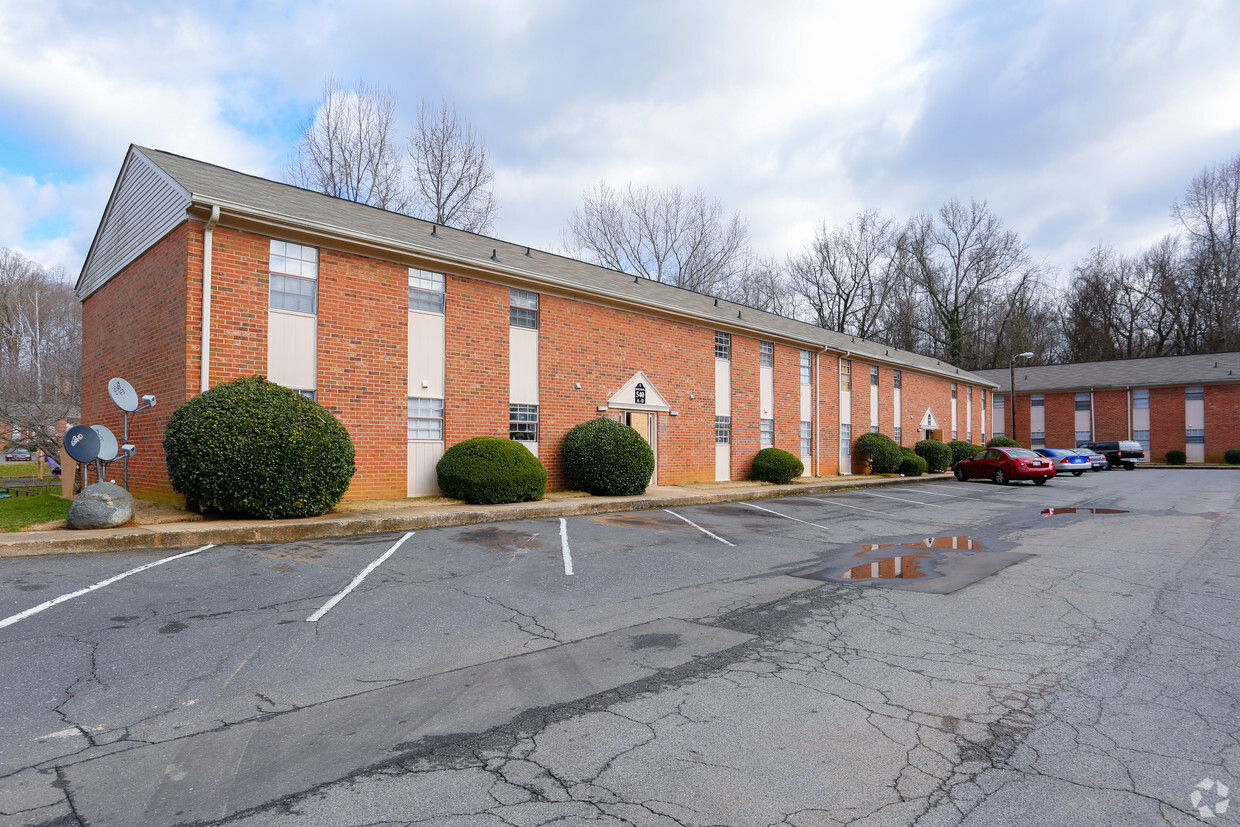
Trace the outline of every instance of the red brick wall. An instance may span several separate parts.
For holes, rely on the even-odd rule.
[[[942,440],[946,442],[950,441],[951,419],[951,381],[905,370],[902,379],[902,418],[906,444],[913,445],[925,438],[925,433],[918,428],[927,408],[931,408],[942,432]]]
[[[744,480],[750,477],[752,459],[760,448],[760,382],[759,339],[732,334],[732,416],[731,479]]]
[[[508,287],[448,273],[446,278],[445,359],[445,447],[478,436],[508,436],[509,414],[509,318],[510,296]],[[548,307],[542,306],[540,314],[543,321],[549,318]],[[540,341],[540,371],[546,346]],[[540,439],[544,439],[544,425],[540,423]],[[400,305],[407,308],[407,299]]]
[[[329,409],[350,432],[356,453],[356,472],[346,496],[350,499],[403,497],[407,489],[407,441],[406,437],[408,356],[407,267],[331,250],[322,249],[319,258],[317,401]]]
[[[189,226],[183,223],[83,301],[82,390],[82,425],[107,425],[121,441],[123,437],[123,414],[110,400],[106,386],[111,377],[127,378],[139,395],[155,394],[157,407],[130,416],[129,439],[138,449],[129,464],[130,488],[138,496],[169,501],[178,499],[169,487],[162,444],[164,430],[173,411],[185,400],[191,380],[187,368],[187,278],[187,247],[191,234]],[[112,463],[106,477],[122,480],[123,462]],[[199,342],[193,341],[188,345],[196,350]]]
[[[1111,390],[1095,391],[1093,395],[1094,417],[1094,441],[1130,439],[1129,424],[1129,402],[1127,389],[1113,389]]]
[[[1158,462],[1163,462],[1167,451],[1172,449],[1185,450],[1186,439],[1185,408],[1185,387],[1150,388],[1151,455],[1148,459]],[[1207,419],[1207,434],[1209,426]]]
[[[567,484],[560,457],[563,438],[573,426],[602,414],[597,411],[640,369],[678,415],[658,414],[658,474],[660,483],[713,480],[715,444],[714,329],[682,324],[545,294],[540,297],[539,365],[540,401],[540,458],[549,471],[549,488],[564,488]],[[757,340],[750,340],[753,366],[753,403],[749,407],[733,398],[733,463],[745,450],[736,444],[738,433],[748,433],[754,448],[743,458],[746,473],[758,440],[757,367]],[[507,364],[504,360],[502,433],[507,434]],[[733,382],[737,382],[738,339],[733,336]],[[507,338],[507,287],[504,292],[504,334]]]
[[[1240,449],[1240,385],[1208,385],[1204,387],[1205,425],[1205,457],[1207,462],[1224,462],[1224,455],[1227,450]]]
[[[1045,446],[1053,448],[1075,447],[1075,394],[1071,392],[1045,393],[1044,421],[1045,425]]]
[[[800,457],[800,423],[801,419],[800,400],[800,371],[799,367],[800,349],[776,343],[774,351],[773,386],[774,393],[773,406],[774,428],[774,446]]]
[[[213,231],[212,256],[211,343],[210,386],[242,377],[267,374],[270,237],[218,226]],[[190,248],[196,255],[189,291],[191,328],[200,332],[202,304],[201,274],[203,241],[203,224],[194,221]],[[192,340],[189,349],[191,378],[186,399],[200,390],[200,348],[198,342]]]
[[[820,459],[818,474],[825,476],[839,474],[839,359],[835,354],[821,353],[816,355],[817,363],[815,397],[815,404],[817,419],[818,447]]]

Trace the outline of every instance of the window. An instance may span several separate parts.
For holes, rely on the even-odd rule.
[[[1202,386],[1193,386],[1185,388],[1185,396],[1186,400],[1204,400],[1204,390]]]
[[[1137,389],[1132,392],[1132,404],[1134,410],[1141,409],[1149,409],[1149,389]]]
[[[299,389],[294,389],[296,393],[297,393],[313,401],[317,401],[317,390]]]
[[[870,385],[876,387],[879,385],[879,370],[877,365],[870,365]]]
[[[803,420],[800,424],[800,448],[801,456],[810,456],[812,452],[812,422]]]
[[[807,350],[800,350],[800,382],[803,386],[812,384],[811,371],[811,353]]]
[[[986,403],[987,397],[985,389],[980,389],[980,401],[982,406],[984,407]]]
[[[1045,433],[1041,431],[1031,433],[1031,447],[1045,447]]]
[[[717,444],[726,444],[730,443],[730,416],[715,416],[715,440]]]
[[[1001,396],[994,396],[992,399],[992,407],[996,410],[1002,411],[1005,407],[1005,397]]]
[[[1186,431],[1186,444],[1204,444],[1205,438],[1203,429],[1188,428]]]
[[[539,297],[537,293],[514,289],[510,289],[510,326],[537,329],[539,325]]]
[[[893,373],[894,389],[901,389],[902,375],[902,371],[898,370],[894,370]]]
[[[1087,392],[1075,394],[1075,411],[1090,411],[1090,394]]]
[[[951,438],[953,441],[958,439],[958,432],[955,428],[951,432]]]
[[[1147,454],[1151,451],[1150,444],[1150,430],[1133,430],[1133,439],[1138,442]]]
[[[774,345],[770,342],[760,342],[760,366],[773,367],[774,359],[773,360],[774,350]]]
[[[851,391],[851,361],[846,359],[840,359],[840,385],[841,391]]]
[[[1090,442],[1092,439],[1092,433],[1089,431],[1075,431],[1075,439],[1078,446],[1084,443]]]
[[[272,239],[270,245],[269,308],[309,314],[315,314],[317,309],[317,249]]]
[[[730,360],[731,344],[731,339],[730,334],[723,332],[715,332],[715,359]]]
[[[409,309],[426,312],[444,314],[445,300],[445,275],[438,273],[434,273],[410,268],[408,272],[409,302]]]
[[[869,433],[878,433],[879,431],[879,426],[877,425],[872,425],[871,424]]]
[[[968,386],[966,389],[966,397],[967,401],[971,404],[972,400],[972,387]]]
[[[901,428],[897,425],[894,429],[894,440],[897,444],[901,444],[902,432]]]
[[[760,420],[760,446],[764,448],[773,447],[774,443],[773,434],[773,419],[764,418]]]
[[[851,425],[847,424],[841,423],[840,428],[840,449],[842,457],[851,457]]]
[[[1030,397],[1030,403],[1031,407],[1044,407],[1044,395],[1039,394],[1035,394]]]
[[[538,406],[530,404],[510,404],[510,417],[509,438],[517,441],[538,442]]]
[[[443,399],[410,397],[408,401],[408,410],[407,433],[408,439],[443,440]]]
[[[953,400],[957,399],[957,383],[952,383],[951,388],[951,397]]]

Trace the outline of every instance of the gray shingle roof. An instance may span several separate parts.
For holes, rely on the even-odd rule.
[[[134,146],[139,151],[192,194],[195,203],[219,204],[226,213],[231,208],[259,213],[294,226],[323,229],[434,256],[443,256],[525,278],[536,288],[543,278],[629,304],[654,305],[675,312],[687,313],[725,330],[758,333],[763,332],[811,345],[825,347],[866,360],[942,375],[981,385],[994,384],[989,380],[919,354],[895,349],[761,311],[713,297],[645,279],[635,281],[631,275],[528,247],[441,226],[431,236],[432,223],[168,153]]]
[[[1033,392],[1175,385],[1201,385],[1224,382],[1240,382],[1240,352],[1221,353],[1076,363],[1061,365],[1024,366],[1017,364],[1015,374],[1017,392]],[[1005,390],[1010,388],[1009,370],[1005,368],[975,372]]]

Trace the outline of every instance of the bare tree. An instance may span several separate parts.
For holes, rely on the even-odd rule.
[[[399,212],[407,211],[408,198],[396,125],[395,102],[389,90],[360,82],[351,90],[333,78],[325,82],[321,98],[314,114],[303,126],[292,158],[286,170],[287,179],[296,185],[317,190],[329,195]]]
[[[492,228],[497,212],[493,191],[494,175],[486,142],[478,137],[469,123],[458,115],[456,108],[443,101],[436,107],[424,102],[420,106],[415,128],[408,140],[408,148],[412,163],[414,182],[410,214],[438,223],[477,233],[486,233]]]
[[[679,186],[660,190],[628,184],[624,191],[615,191],[602,181],[597,187],[584,192],[582,205],[571,216],[562,240],[569,252],[614,269],[704,293],[719,295],[742,276],[749,257],[748,229],[738,214],[726,217],[719,199],[710,200],[700,189],[688,195]]]
[[[886,307],[898,279],[896,234],[894,222],[872,209],[859,213],[847,226],[832,230],[823,222],[818,226],[813,240],[801,254],[789,258],[787,265],[794,290],[807,307],[814,323],[823,328],[866,338],[874,338],[880,334],[887,320]]]
[[[731,280],[721,296],[733,302],[764,311],[791,318],[797,316],[796,297],[790,288],[783,268],[773,259],[751,256],[740,273]]]
[[[1240,345],[1240,154],[1222,163],[1205,169],[1195,177],[1183,196],[1173,205],[1172,212],[1187,234],[1188,276],[1195,292],[1202,300],[1202,328],[1199,340],[1190,345],[1194,351],[1230,351]]]
[[[81,321],[80,306],[62,272],[49,272],[17,253],[0,247],[0,428],[6,441],[16,434],[19,441],[33,444],[52,454],[57,450],[60,436],[58,422],[77,419],[80,402],[80,362]]]
[[[943,359],[959,367],[977,367],[986,359],[968,335],[986,301],[1034,287],[1040,280],[1041,268],[1032,261],[1026,246],[1015,232],[1004,229],[1001,220],[991,212],[985,201],[972,200],[967,206],[953,198],[934,215],[924,214],[909,221],[901,238],[905,275],[917,295],[926,302],[933,325],[924,330]]]

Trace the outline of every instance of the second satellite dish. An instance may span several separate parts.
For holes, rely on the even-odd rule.
[[[114,403],[123,411],[132,412],[136,411],[139,405],[139,398],[134,388],[127,380],[118,377],[111,379],[108,383],[108,391]]]
[[[68,429],[63,439],[63,443],[69,455],[75,460],[82,463],[90,463],[99,457],[100,440],[98,433],[90,427],[78,425]]]
[[[98,459],[104,462],[109,462],[115,459],[119,453],[119,445],[117,440],[113,433],[106,426],[98,425],[94,425],[90,428],[98,435],[99,443],[97,460]]]

